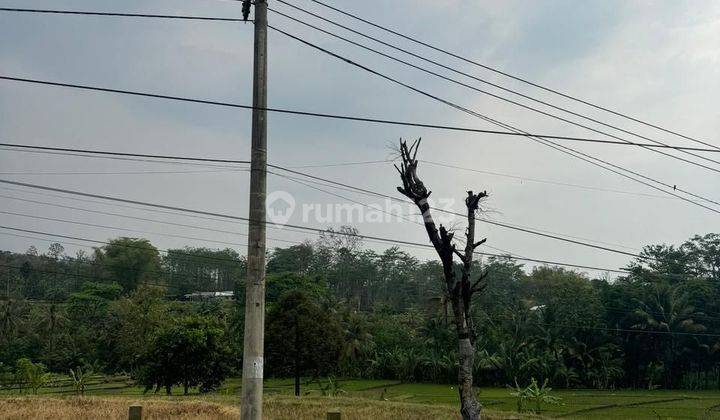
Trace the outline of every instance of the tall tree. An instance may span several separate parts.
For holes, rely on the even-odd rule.
[[[302,289],[286,292],[272,308],[267,318],[266,347],[267,365],[271,373],[280,376],[295,376],[295,394],[300,395],[300,376],[310,375],[316,377],[332,372],[337,365],[341,348],[342,331],[339,322],[327,311],[323,310],[310,293]]]
[[[193,247],[186,247],[182,249],[169,249],[163,259],[163,264],[169,285],[175,294],[184,294],[199,291],[227,291],[234,290],[235,285],[244,278],[246,266],[243,258],[235,251],[231,249],[217,250]]]
[[[416,157],[420,143],[419,139],[409,147],[406,142],[400,140],[400,149],[402,161],[400,168],[396,168],[400,174],[403,185],[397,188],[399,192],[411,199],[420,210],[428,236],[442,263],[446,290],[452,304],[454,320],[457,334],[459,351],[459,365],[458,378],[462,417],[466,420],[479,419],[481,409],[473,389],[473,373],[476,333],[471,312],[473,295],[484,288],[483,275],[473,282],[470,278],[475,250],[479,246],[485,242],[485,239],[475,242],[475,219],[481,199],[487,197],[486,191],[476,194],[468,190],[465,201],[467,212],[466,244],[463,252],[457,250],[453,240],[454,233],[450,232],[443,226],[436,227],[428,200],[431,193],[417,175],[418,162]],[[456,275],[455,254],[460,259],[461,263],[459,280]]]
[[[689,346],[694,346],[698,343],[696,339],[689,340],[684,336],[676,334],[695,333],[704,333],[707,329],[700,320],[706,315],[699,311],[690,303],[688,294],[679,286],[672,286],[666,283],[660,283],[654,287],[654,292],[649,295],[645,301],[638,302],[641,307],[634,312],[640,321],[632,327],[648,331],[657,331],[665,334],[655,337],[660,347],[658,354],[660,358],[659,362],[664,366],[664,385],[669,388],[673,387],[681,378],[683,365],[686,354],[691,352]]]
[[[117,239],[110,240],[109,243],[96,252],[96,258],[107,273],[122,286],[126,293],[135,290],[140,283],[149,280],[157,280],[159,276],[160,264],[159,251],[146,239],[121,237]]]
[[[146,392],[154,387],[156,392],[163,387],[169,396],[174,385],[181,385],[186,396],[190,388],[198,385],[201,392],[209,391],[217,388],[224,380],[229,370],[228,363],[229,359],[228,348],[222,340],[222,326],[214,319],[198,316],[189,316],[178,320],[173,325],[160,329],[140,363],[140,368],[137,372],[137,379],[146,386]]]

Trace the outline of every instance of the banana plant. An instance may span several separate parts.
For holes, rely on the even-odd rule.
[[[83,372],[82,368],[78,367],[74,370],[70,368],[70,376],[77,396],[84,396],[86,386],[88,380],[91,375],[90,371]]]
[[[511,391],[511,395],[517,398],[517,406],[518,412],[522,412],[526,411],[526,404],[530,402],[534,403],[534,408],[533,412],[537,414],[541,412],[543,404],[552,404],[556,405],[561,403],[561,398],[549,394],[553,389],[547,386],[548,381],[546,378],[541,386],[538,384],[537,380],[533,377],[530,384],[524,388],[518,385],[517,380],[515,380],[515,387],[510,387]]]

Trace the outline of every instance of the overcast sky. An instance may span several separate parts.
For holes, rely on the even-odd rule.
[[[720,145],[720,3],[712,1],[498,1],[420,0],[371,1],[327,0],[335,6],[510,73],[706,141]],[[488,190],[488,219],[603,242],[631,252],[651,243],[677,244],[694,235],[718,231],[718,214],[679,200],[526,139],[271,114],[268,118],[269,161],[286,166],[319,165],[389,159],[398,138],[424,138],[419,158],[494,173],[490,174],[420,164],[420,174],[436,199],[456,199],[455,210],[462,211],[466,190]],[[245,104],[251,104],[253,25],[242,23],[0,13],[0,71],[2,75],[90,85]],[[249,159],[251,112],[238,109],[90,92],[0,80],[0,138],[2,142],[129,152]],[[73,157],[0,150],[1,178],[246,217],[249,179],[247,172],[197,166]],[[492,129],[497,127],[323,54],[271,30],[269,34],[269,107]],[[154,223],[2,198],[0,210],[143,231],[131,232],[0,214],[0,224],[99,240],[120,236],[147,237],[161,249],[183,246],[231,247],[244,254],[247,226],[40,195],[28,188],[0,189],[1,195],[212,228],[224,233]],[[271,24],[421,89],[530,132],[589,137],[601,136],[517,107],[392,62],[269,13]],[[635,147],[568,143],[576,149],[709,198],[720,199],[720,174]],[[320,7],[308,0],[291,2],[474,75],[666,143],[694,145],[688,141],[568,101],[399,39]],[[45,0],[0,0],[0,6],[231,17],[240,17],[239,2],[211,0]],[[628,257],[479,223],[479,235],[488,236],[488,245],[523,256],[611,268],[624,267]],[[309,173],[397,196],[398,177],[390,162],[302,169]],[[268,191],[286,191],[297,201],[291,223],[322,227],[344,225],[302,219],[302,205],[346,204],[345,199],[269,174]],[[425,231],[414,223],[356,223],[361,233],[427,243]],[[0,248],[24,252],[31,244],[46,251],[49,241],[0,235]],[[269,246],[288,246],[277,240],[300,241],[314,236],[285,230],[268,229]],[[383,199],[327,189],[352,200],[385,207]],[[272,0],[270,6],[297,17],[308,17]],[[410,248],[410,252],[424,259],[434,257],[431,251]],[[508,96],[467,78],[462,81]],[[451,223],[462,233],[462,220]],[[185,240],[159,234],[195,237]],[[366,243],[379,251],[387,246]],[[69,254],[79,248],[66,243]],[[432,70],[462,79],[439,68]]]

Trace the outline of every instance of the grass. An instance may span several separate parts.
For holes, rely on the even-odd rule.
[[[38,396],[18,397],[17,392],[0,391],[0,418],[125,418],[128,404],[140,400],[151,418],[221,418],[237,416],[240,382],[239,378],[231,378],[215,393],[199,395],[195,389],[190,396],[168,396],[142,393],[143,389],[134,385],[126,378],[113,378],[109,380],[95,379],[87,390],[85,399],[79,400],[73,396],[72,388],[68,386],[43,387]],[[408,383],[404,384],[397,381],[365,380],[340,381],[342,393],[333,398],[322,396],[318,383],[301,384],[302,398],[293,397],[293,380],[268,379],[265,383],[265,418],[324,418],[327,410],[340,407],[344,418],[352,419],[369,418],[407,419],[414,418],[457,419],[458,397],[456,387],[449,385]],[[550,418],[585,419],[720,419],[720,391],[661,391],[626,390],[616,391],[579,390],[555,390],[552,394],[563,399],[563,405],[543,407],[542,417]],[[483,388],[478,390],[479,399],[485,408],[486,418],[521,418],[515,413],[516,401],[505,388]],[[55,414],[44,415],[41,410],[56,410]]]
[[[197,395],[185,398],[175,397],[151,397],[145,398],[119,397],[55,397],[33,396],[0,398],[0,418],[7,419],[99,419],[126,419],[129,405],[137,403],[143,406],[144,419],[237,419],[239,415],[239,406],[228,401],[222,402],[209,401]],[[456,408],[450,406],[395,402],[375,401],[359,398],[342,397],[330,398],[312,396],[300,398],[284,395],[270,395],[265,399],[263,419],[325,419],[327,411],[340,409],[344,419],[379,419],[410,420],[459,419]],[[525,418],[508,413],[486,412],[484,418],[492,420]]]

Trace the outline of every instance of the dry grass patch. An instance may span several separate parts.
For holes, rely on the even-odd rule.
[[[0,418],[7,419],[101,419],[105,420],[118,419],[127,419],[128,407],[136,401],[128,398],[59,398],[23,397],[21,398],[9,398],[0,400]],[[138,402],[143,406],[144,418],[153,419],[223,419],[238,418],[239,412],[235,407],[221,404],[204,402],[199,400],[177,401],[153,399],[143,399]]]
[[[77,398],[17,397],[0,399],[0,418],[5,419],[100,419],[105,420],[126,419],[128,407],[135,403],[142,404],[145,419],[201,419],[236,420],[239,416],[238,406],[228,403],[204,401],[199,397],[175,398],[126,398],[122,397],[102,398],[97,397]],[[340,409],[344,419],[390,419],[394,420],[427,419],[458,419],[457,408],[448,406],[390,402],[353,398],[343,398],[268,396],[265,400],[264,419],[324,419],[328,410]],[[510,413],[493,412],[485,410],[484,419],[510,419],[519,417]]]

